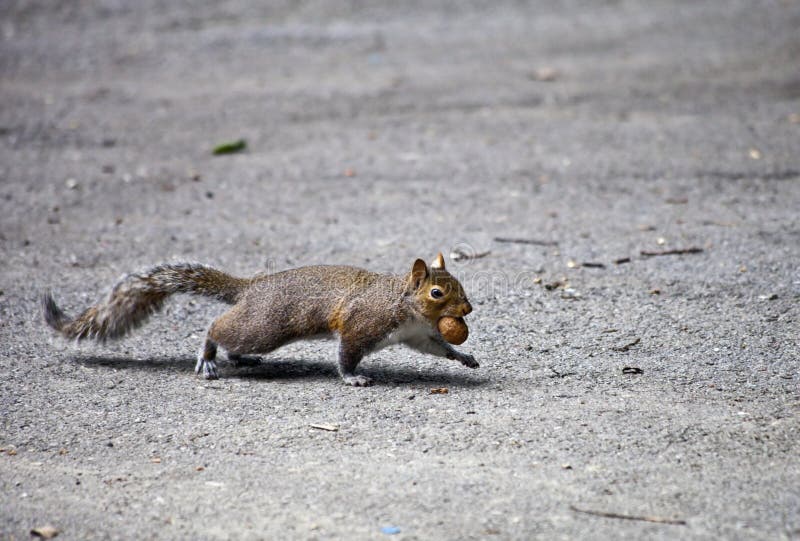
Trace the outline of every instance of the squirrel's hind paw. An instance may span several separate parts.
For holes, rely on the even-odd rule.
[[[359,375],[346,375],[342,377],[346,385],[358,387],[364,387],[373,385],[373,380],[365,376]]]
[[[245,356],[237,354],[228,353],[227,357],[229,361],[233,367],[248,367],[257,366],[261,364],[262,360],[260,357],[254,356]]]
[[[211,380],[216,379],[220,378],[219,377],[215,360],[207,360],[202,358],[199,358],[195,368],[195,373],[199,375],[202,374],[203,378]]]

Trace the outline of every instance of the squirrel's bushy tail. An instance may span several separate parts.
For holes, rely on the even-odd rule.
[[[234,277],[205,265],[184,263],[158,265],[140,273],[129,274],[120,279],[104,301],[87,309],[73,320],[57,306],[50,292],[45,293],[41,299],[45,322],[66,337],[78,340],[93,339],[102,341],[121,337],[144,323],[150,315],[158,311],[169,296],[175,293],[190,293],[212,297],[233,305],[250,281]]]

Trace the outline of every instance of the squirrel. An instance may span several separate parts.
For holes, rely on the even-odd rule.
[[[379,274],[355,267],[322,265],[303,267],[271,274],[258,274],[248,279],[235,277],[205,265],[190,263],[160,264],[142,272],[125,275],[114,286],[105,300],[72,319],[60,310],[49,291],[41,297],[44,321],[63,336],[78,340],[90,339],[101,341],[120,338],[141,325],[175,293],[188,293],[211,297],[233,306],[211,323],[194,371],[207,379],[219,378],[215,360],[218,347],[224,348],[231,363],[250,360],[245,355],[268,353],[295,340],[331,337],[339,337],[338,371],[346,384],[357,387],[372,385],[372,379],[355,373],[356,367],[365,356],[390,345],[401,343],[421,352],[456,360],[471,369],[479,366],[472,355],[459,352],[446,341],[437,328],[438,319],[446,316],[460,318],[470,313],[472,308],[459,281],[446,270],[444,259],[440,252],[429,267],[421,258],[414,261],[410,272],[403,276]]]

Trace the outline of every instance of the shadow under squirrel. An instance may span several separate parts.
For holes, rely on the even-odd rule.
[[[205,265],[187,263],[163,264],[121,278],[104,301],[87,309],[75,318],[68,317],[56,304],[49,292],[41,297],[45,322],[66,337],[78,340],[91,339],[103,341],[122,337],[145,322],[149,316],[159,310],[171,294],[189,293],[211,297],[234,306],[211,324],[194,370],[208,379],[219,378],[215,361],[218,346],[224,348],[232,362],[244,360],[243,355],[268,353],[295,340],[337,336],[339,340],[338,369],[345,383],[354,386],[370,386],[371,379],[354,372],[364,356],[393,344],[401,343],[419,351],[455,360],[470,368],[479,367],[473,356],[459,352],[448,343],[437,329],[438,319],[447,316],[459,318],[471,313],[472,308],[460,283],[445,268],[441,252],[429,268],[421,258],[415,261],[410,272],[404,276],[386,275],[348,266],[309,266],[271,274],[259,274],[249,279],[237,278]]]

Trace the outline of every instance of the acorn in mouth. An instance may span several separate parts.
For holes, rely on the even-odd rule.
[[[463,318],[458,318],[446,316],[439,319],[437,326],[439,331],[447,342],[454,345],[459,345],[466,341],[469,334],[469,330],[466,323]]]

